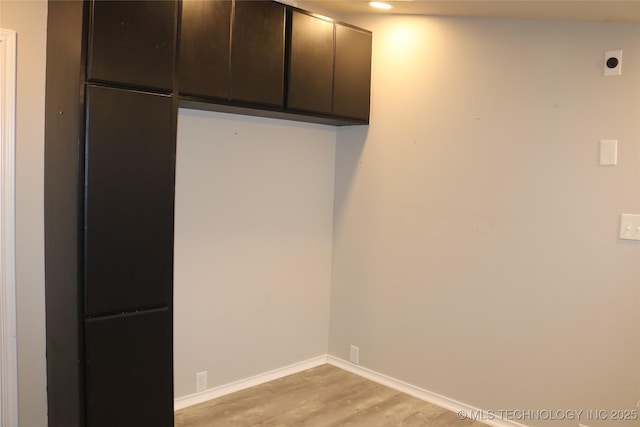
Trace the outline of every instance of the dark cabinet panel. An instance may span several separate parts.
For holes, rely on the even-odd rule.
[[[92,6],[92,21],[89,42],[88,80],[112,82],[136,86],[157,88],[169,90],[173,87],[173,78],[176,17],[176,2],[168,1],[93,1]]]
[[[334,48],[334,23],[297,11],[292,11],[290,63],[288,85],[288,102],[287,107],[291,109],[329,114],[332,112],[333,73]]]
[[[168,309],[86,320],[86,379],[87,401],[87,425],[93,427],[130,427],[151,426],[156,427],[173,426],[173,377],[172,354],[172,322]]]
[[[368,121],[370,101],[371,69],[372,39],[371,33],[342,25],[336,23],[336,41],[334,87],[334,100],[333,111],[335,115]]]
[[[167,96],[111,88],[88,86],[86,171],[85,292],[87,314],[96,315],[141,308],[164,306],[170,304],[172,287],[174,178],[175,144],[172,132],[172,98]]]
[[[231,100],[282,107],[284,102],[284,43],[285,21],[285,6],[277,2],[263,1],[237,1],[235,5],[235,14],[232,35],[231,66]]]
[[[84,378],[77,365],[84,351],[82,307],[77,307],[82,293],[78,271],[82,264],[82,201],[81,182],[83,150],[82,139],[83,107],[79,91],[83,66],[82,43],[84,6],[82,2],[53,1],[48,3],[45,132],[44,187],[46,315],[46,341],[48,426],[81,426],[84,419]]]
[[[184,0],[182,4],[179,75],[180,79],[179,91],[183,94],[228,99],[230,92],[230,77],[229,73],[230,49],[230,31],[232,7],[232,0]]]

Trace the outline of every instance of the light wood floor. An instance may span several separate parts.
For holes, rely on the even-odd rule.
[[[328,427],[332,426],[371,427],[419,426],[440,427],[487,427],[482,424],[468,420],[459,420],[456,414],[345,371],[330,365],[323,365],[309,370],[231,394],[175,412],[175,427],[234,426],[307,426]]]

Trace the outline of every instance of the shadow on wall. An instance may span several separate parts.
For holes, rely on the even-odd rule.
[[[334,194],[334,226],[340,224],[340,220],[344,211],[344,204],[348,198],[355,183],[355,176],[357,171],[363,164],[362,154],[369,131],[369,126],[351,126],[338,128],[338,132],[336,140],[335,168],[336,172],[335,179],[335,183],[341,183],[341,185],[335,185]]]

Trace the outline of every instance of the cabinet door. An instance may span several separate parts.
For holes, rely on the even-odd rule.
[[[371,71],[372,37],[371,33],[342,25],[336,23],[336,45],[334,87],[334,115],[369,121]]]
[[[166,309],[161,310],[86,320],[86,414],[88,427],[139,427],[143,426],[164,427],[173,427],[173,395],[172,328],[170,312]]]
[[[180,60],[179,69],[180,83],[179,88],[181,94],[228,99],[230,90],[229,62],[230,58],[230,32],[232,4],[231,0],[184,0],[182,4],[182,14],[180,42]]]
[[[92,6],[92,17],[89,40],[88,80],[93,81],[103,81],[143,87],[148,87],[169,90],[173,87],[173,68],[175,44],[176,10],[176,2],[168,1],[93,1]]]
[[[290,65],[288,83],[288,108],[297,110],[330,114],[332,110],[333,70],[334,50],[334,23],[297,11],[292,11]]]
[[[152,307],[167,306],[171,301],[173,252],[174,165],[175,145],[172,133],[172,98],[167,96],[110,88],[89,86],[88,91],[86,152],[85,294],[87,315],[99,315]]]
[[[266,1],[238,1],[235,5],[235,14],[232,35],[231,64],[231,100],[283,107],[284,95],[284,43],[285,21],[285,7],[281,3]]]

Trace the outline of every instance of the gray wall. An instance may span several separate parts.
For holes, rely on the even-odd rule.
[[[639,331],[640,243],[617,240],[620,212],[640,213],[640,25],[414,17],[380,17],[353,21],[374,32],[371,127],[339,129],[337,143],[330,353],[348,360],[349,344],[359,345],[361,365],[430,390],[485,409],[553,408],[634,409],[639,395]],[[603,167],[598,165],[599,139],[619,139],[619,166]],[[623,48],[623,76],[611,78],[602,77],[604,51]]]
[[[17,100],[16,123],[16,263],[19,407],[19,426],[37,427],[46,425],[45,320],[44,315],[44,244],[43,195],[44,155],[44,115],[47,3],[43,1],[11,1],[1,0],[0,5],[0,27],[17,31]]]
[[[195,393],[196,372],[208,371],[211,388],[325,354],[328,350],[328,326],[331,265],[334,159],[336,127],[200,111],[180,110],[178,121],[176,184],[174,311],[175,397]]]

